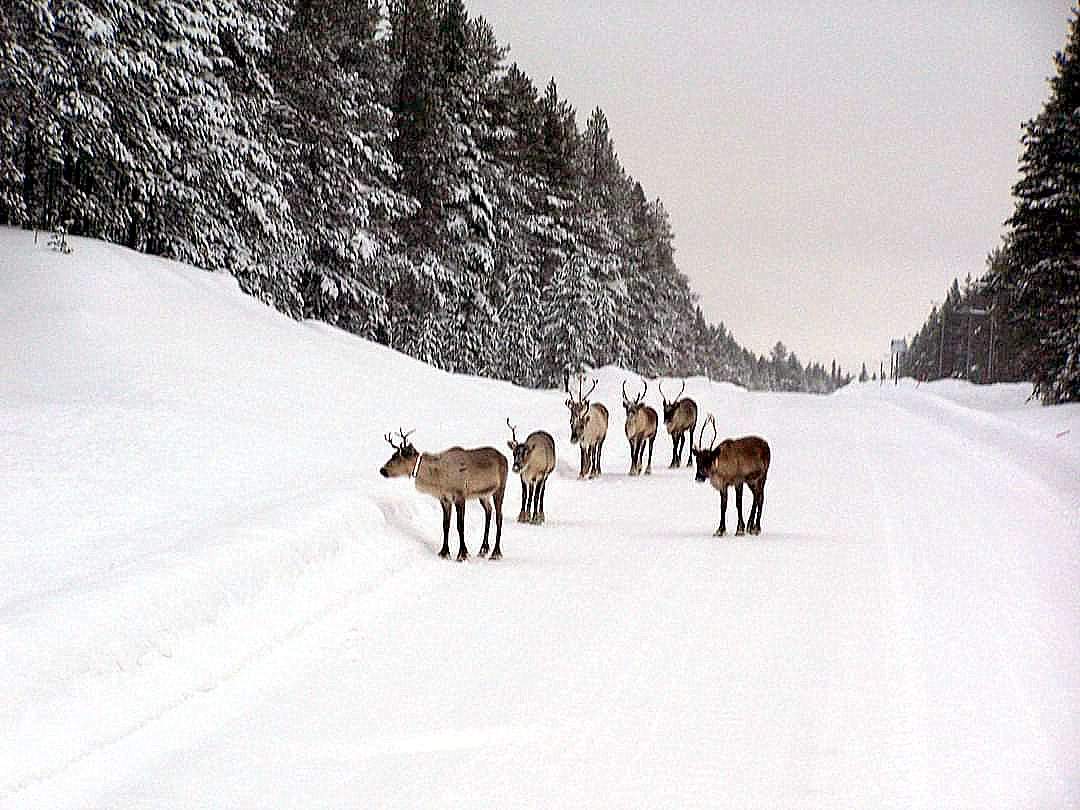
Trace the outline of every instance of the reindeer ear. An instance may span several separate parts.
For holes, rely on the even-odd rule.
[[[511,441],[508,441],[507,444],[508,447],[512,452],[515,448],[515,443]]]

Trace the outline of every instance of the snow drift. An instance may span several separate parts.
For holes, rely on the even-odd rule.
[[[658,436],[651,478],[631,478],[617,397],[624,372],[602,368],[597,394],[613,411],[602,480],[579,483],[561,395],[450,375],[317,323],[294,323],[241,294],[232,279],[79,238],[70,257],[34,245],[32,234],[3,229],[0,239],[0,701],[0,804],[23,806],[762,806],[1074,806],[1080,801],[1077,663],[1080,659],[1080,407],[1035,407],[1025,386],[854,385],[830,397],[755,393],[694,378],[687,389],[728,435],[762,433],[774,449],[761,538],[716,540],[716,495],[667,465],[671,443]],[[440,540],[438,510],[404,483],[378,479],[388,429],[414,428],[419,449],[505,443],[507,415],[525,431],[543,426],[557,437],[560,462],[549,491],[547,527],[517,526],[517,480],[509,485],[503,561],[454,565],[433,559]],[[462,770],[460,751],[483,748],[498,767]],[[473,551],[483,520],[471,505],[466,527]]]

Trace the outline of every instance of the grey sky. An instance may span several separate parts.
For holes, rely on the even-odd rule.
[[[953,278],[980,274],[1012,210],[1010,189],[1016,179],[1021,122],[1038,114],[1047,93],[1053,53],[1064,46],[1071,0],[1015,0],[1011,2],[703,2],[600,2],[592,0],[465,0],[471,14],[484,16],[540,91],[552,75],[583,124],[593,107],[605,109],[623,165],[653,197],[662,197],[675,229],[678,264],[691,280],[709,319],[724,322],[745,346],[765,354],[778,338],[806,360],[838,361],[849,370],[887,355],[889,338],[911,335]]]

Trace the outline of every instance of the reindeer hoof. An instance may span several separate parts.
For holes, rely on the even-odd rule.
[[[441,558],[445,559],[449,559],[451,553],[447,550],[441,550],[438,556]]]
[[[468,559],[470,555],[466,552],[467,553],[459,553],[456,558],[456,561],[460,562],[464,562]]]
[[[761,531],[760,527],[755,527],[750,529],[749,530],[749,534],[756,536],[760,535]]]
[[[489,560],[494,561],[499,560],[503,557],[500,550],[496,550],[491,553]]]
[[[644,472],[645,475],[651,475],[651,467],[649,468],[647,468]]]
[[[477,556],[480,558],[484,558],[488,554],[489,548],[486,544],[478,550]]]
[[[714,536],[718,537],[722,537],[726,535],[726,530],[722,528],[717,528],[715,532],[714,531]]]
[[[540,525],[544,523],[544,516],[541,514],[535,514],[529,522],[534,525]]]
[[[744,536],[746,533],[746,529],[743,527],[738,527],[735,533],[735,536]]]
[[[521,523],[528,522],[528,518],[525,512],[523,511],[519,513],[517,518],[517,522]]]

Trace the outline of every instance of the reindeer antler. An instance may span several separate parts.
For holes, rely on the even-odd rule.
[[[518,444],[516,437],[516,429],[509,421],[507,417],[506,422],[508,426],[512,432],[512,443]]]
[[[594,378],[592,382],[591,388],[586,392],[585,392],[584,396],[580,398],[582,402],[583,401],[588,398],[597,386],[598,380]]]
[[[700,450],[704,450],[703,439],[705,428],[711,424],[713,428],[713,435],[708,449],[711,450],[715,444],[717,436],[717,430],[714,416],[710,413],[703,424],[699,435],[698,448]]]
[[[658,387],[661,394],[662,399],[665,404],[668,404],[668,400],[662,389],[662,381],[658,381]]]
[[[622,383],[622,395],[624,402],[629,402],[629,398],[627,395],[625,385],[626,387],[626,379]]]
[[[681,388],[679,394],[677,394],[674,401],[678,401],[681,398],[682,394],[685,391],[686,383],[683,379]]]
[[[647,394],[648,388],[648,384],[646,380],[642,378],[644,389],[640,396],[635,398],[635,403],[637,404],[642,402]]]

